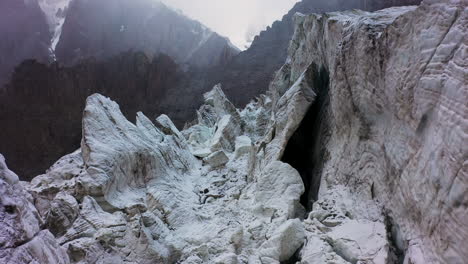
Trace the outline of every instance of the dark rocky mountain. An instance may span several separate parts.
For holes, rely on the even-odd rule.
[[[231,44],[228,39],[217,34],[198,22],[190,19],[176,11],[157,1],[147,0],[103,0],[97,1],[75,0],[70,3],[60,39],[56,49],[56,56],[59,61],[69,65],[86,58],[93,57],[100,59],[109,57],[129,50],[142,51],[150,56],[160,53],[164,53],[170,56],[179,64],[185,64],[199,67],[216,66],[227,63],[233,56],[238,54],[239,50]]]
[[[0,3],[0,87],[7,82],[14,67],[22,61],[26,59],[34,58],[40,61],[47,62],[49,58],[50,35],[48,26],[45,17],[36,0],[2,0]]]
[[[183,77],[183,73],[171,58],[165,55],[160,55],[151,59],[141,52],[129,52],[101,61],[89,59],[71,67],[63,67],[54,62],[49,66],[33,60],[27,60],[17,67],[13,75],[11,83],[0,93],[0,118],[1,122],[0,137],[0,151],[9,159],[11,167],[15,169],[24,181],[43,172],[58,158],[79,148],[81,136],[81,123],[80,119],[86,98],[90,95],[98,92],[119,100],[124,106],[122,110],[130,120],[134,120],[137,111],[142,111],[148,116],[153,118],[161,112],[158,106],[158,98],[163,98],[163,94]]]

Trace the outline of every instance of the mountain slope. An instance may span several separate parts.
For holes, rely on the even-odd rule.
[[[82,59],[93,57],[100,59],[109,57],[128,50],[141,51],[150,56],[162,53],[169,55],[179,64],[187,64],[191,66],[202,67],[213,66],[227,63],[231,58],[239,52],[228,40],[207,28],[198,22],[190,19],[157,1],[147,0],[123,0],[119,1],[109,0],[94,1],[76,0],[70,3],[60,39],[56,49],[56,56],[59,61],[68,65],[75,63]]]
[[[24,60],[33,58],[45,62],[49,61],[50,34],[45,17],[36,0],[2,0],[0,3],[0,89],[5,82],[7,82],[15,66]]]

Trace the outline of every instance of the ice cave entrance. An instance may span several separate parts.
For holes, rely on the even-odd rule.
[[[317,200],[320,186],[322,168],[329,155],[325,147],[325,143],[329,136],[330,132],[327,121],[328,117],[329,95],[329,75],[327,70],[323,67],[319,69],[316,65],[311,65],[306,73],[308,85],[313,88],[317,96],[315,100],[308,110],[300,125],[288,142],[287,146],[283,155],[282,161],[287,163],[294,167],[300,174],[305,186],[305,192],[301,197],[301,204],[310,212],[313,202]]]

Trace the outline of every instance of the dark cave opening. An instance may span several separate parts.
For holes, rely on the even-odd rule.
[[[300,263],[301,261],[301,257],[300,253],[303,247],[302,245],[290,258],[284,261],[280,262],[280,264],[293,264]]]
[[[384,218],[385,216],[384,222],[386,226],[387,234],[387,238],[390,244],[391,262],[397,264],[402,264],[404,263],[407,246],[405,243],[398,225],[390,215],[392,213],[389,211],[384,211]]]
[[[306,73],[307,82],[317,95],[316,99],[310,107],[300,125],[290,139],[283,155],[282,161],[288,163],[297,170],[300,174],[305,186],[305,192],[301,197],[301,204],[305,207],[307,211],[311,210],[313,202],[317,200],[320,186],[321,173],[324,162],[328,159],[328,153],[325,147],[325,143],[329,137],[328,117],[329,95],[329,73],[324,67],[319,68],[315,65],[311,65]]]

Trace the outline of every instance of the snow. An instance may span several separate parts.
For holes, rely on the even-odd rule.
[[[65,16],[63,12],[67,9],[71,0],[39,0],[39,4],[46,17],[49,27],[50,32],[52,33],[51,44],[50,51],[54,53],[62,32],[62,28],[64,24],[65,20]]]

